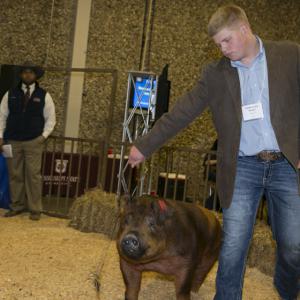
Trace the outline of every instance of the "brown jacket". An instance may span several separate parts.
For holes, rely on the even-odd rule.
[[[201,78],[192,90],[180,98],[168,113],[164,114],[149,133],[136,141],[135,146],[147,157],[202,113],[204,109],[208,106],[212,113],[213,120],[218,136],[217,165],[217,186],[222,207],[229,207],[232,199],[240,140],[242,115],[239,79],[237,69],[231,66],[229,59],[224,57],[208,66],[203,70]],[[300,151],[299,143],[300,101],[300,45],[288,42],[278,42],[264,41],[268,70],[269,91],[271,120],[280,149],[296,170]]]

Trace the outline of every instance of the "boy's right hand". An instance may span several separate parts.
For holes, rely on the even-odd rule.
[[[145,156],[134,146],[132,146],[130,150],[128,161],[132,168],[136,166],[145,160]]]

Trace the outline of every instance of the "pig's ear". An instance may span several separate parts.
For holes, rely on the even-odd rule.
[[[168,204],[166,200],[162,199],[156,199],[151,202],[151,207],[160,222],[164,222],[167,218],[171,217],[173,213],[173,208]]]
[[[119,202],[120,212],[122,213],[126,211],[130,208],[132,204],[135,200],[136,199],[132,198],[130,194],[125,194],[121,196]]]

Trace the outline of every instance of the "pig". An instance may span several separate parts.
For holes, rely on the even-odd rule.
[[[212,212],[196,204],[163,199],[146,195],[132,199],[128,196],[121,200],[120,221],[117,237],[117,248],[120,260],[120,267],[126,288],[125,295],[125,300],[137,300],[139,293],[143,271],[152,271],[175,277],[176,300],[189,300],[191,291],[197,292],[209,271],[217,260],[220,248],[222,232],[219,221]]]

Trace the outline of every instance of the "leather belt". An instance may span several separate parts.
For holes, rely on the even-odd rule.
[[[256,157],[262,160],[267,161],[272,161],[282,158],[283,156],[282,152],[270,151],[262,151],[257,154],[256,153]]]

